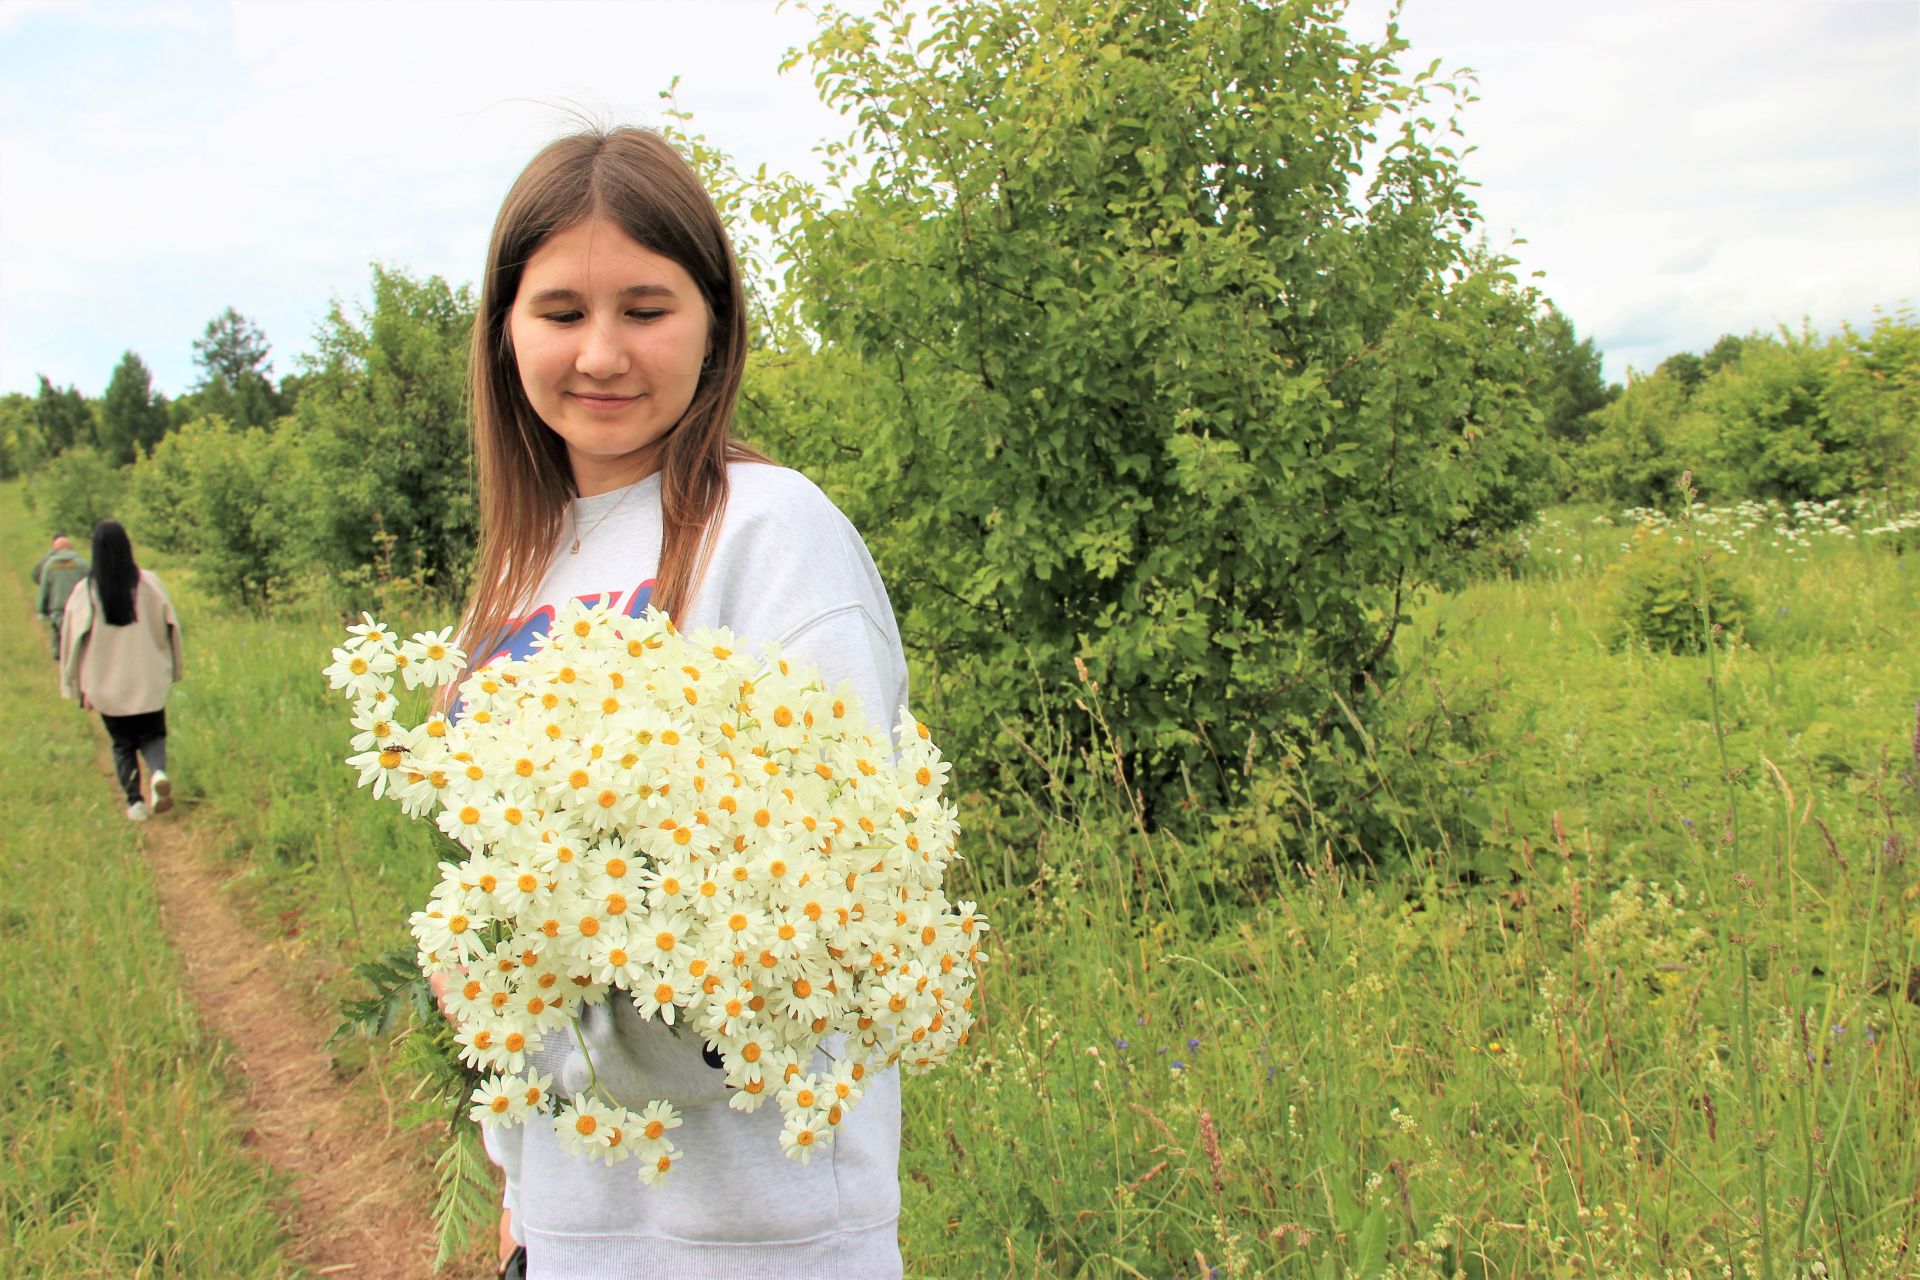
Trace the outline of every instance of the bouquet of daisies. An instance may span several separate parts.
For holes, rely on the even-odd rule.
[[[785,1117],[779,1143],[800,1161],[829,1144],[874,1069],[929,1070],[968,1037],[986,922],[970,902],[949,903],[941,884],[957,838],[956,811],[941,798],[949,769],[923,726],[901,708],[897,748],[866,722],[848,687],[833,689],[771,652],[755,660],[726,629],[683,635],[656,609],[636,619],[576,600],[560,610],[530,657],[488,665],[460,681],[455,713],[401,724],[393,686],[441,688],[466,664],[446,630],[405,641],[365,614],[325,673],[353,706],[352,764],[373,792],[437,823],[469,856],[447,864],[429,903],[410,918],[422,972],[450,976],[447,998],[464,1061],[487,1074],[471,1099],[476,1120],[505,1125],[544,1115],[571,1150],[613,1163],[632,1158],[648,1184],[667,1173],[681,1154],[668,1135],[681,1121],[667,1100],[612,1099],[597,1087],[562,1101],[527,1061],[544,1034],[567,1034],[582,1007],[628,999],[642,1016],[691,1030],[722,1058],[734,1108],[753,1111],[772,1099]],[[845,1047],[829,1070],[812,1070],[817,1048],[836,1035]]]

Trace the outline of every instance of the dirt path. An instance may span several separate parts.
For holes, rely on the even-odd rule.
[[[141,839],[159,891],[164,925],[183,962],[187,988],[208,1031],[232,1046],[245,1086],[245,1111],[253,1120],[244,1140],[253,1153],[292,1180],[293,1201],[283,1206],[292,1251],[315,1275],[370,1280],[420,1280],[431,1275],[435,1246],[431,1215],[433,1150],[427,1133],[395,1130],[380,1103],[333,1073],[324,1043],[333,1021],[295,991],[272,950],[255,935],[225,893],[222,874],[196,837],[195,822],[178,808],[144,826]],[[442,1274],[463,1279],[492,1275],[477,1252]]]
[[[352,1280],[423,1280],[432,1276],[437,1236],[432,1222],[434,1138],[425,1131],[396,1129],[388,1108],[333,1070],[323,1044],[336,1022],[329,1009],[317,1009],[223,891],[226,875],[204,843],[205,831],[181,806],[143,825],[142,854],[153,872],[166,932],[181,958],[186,987],[205,1030],[233,1048],[232,1061],[244,1080],[244,1113],[253,1122],[243,1138],[248,1151],[290,1180],[292,1197],[280,1206],[291,1253],[317,1277],[346,1277]],[[484,1240],[439,1275],[447,1280],[492,1280],[491,1240]],[[96,762],[108,786],[114,774],[105,735],[97,738]],[[24,583],[15,581],[22,616],[30,614]]]

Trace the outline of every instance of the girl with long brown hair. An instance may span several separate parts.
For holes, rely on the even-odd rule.
[[[859,534],[818,488],[799,473],[779,467],[729,434],[748,349],[744,295],[737,262],[714,204],[685,160],[655,132],[623,128],[575,133],[543,148],[511,187],[494,228],[474,329],[471,376],[481,532],[475,587],[461,627],[477,662],[528,652],[561,602],[604,597],[630,617],[655,604],[685,629],[725,625],[750,646],[776,645],[790,662],[817,667],[830,684],[850,680],[874,724],[894,724],[907,696],[907,672],[890,601]],[[579,1014],[580,1046],[552,1035],[529,1066],[564,1096],[597,1084],[626,1106],[664,1097],[682,1108],[685,1158],[661,1186],[644,1187],[631,1169],[571,1157],[543,1123],[487,1133],[489,1148],[508,1174],[503,1226],[523,1248],[527,1276],[897,1276],[899,1096],[895,1072],[874,1075],[827,1150],[804,1166],[782,1157],[778,1108],[735,1109],[725,1077],[694,1035],[676,1036],[617,996]]]

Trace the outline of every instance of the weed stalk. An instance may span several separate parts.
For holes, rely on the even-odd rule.
[[[1763,1128],[1758,1076],[1754,1059],[1751,1002],[1751,983],[1747,910],[1750,882],[1742,865],[1735,777],[1727,750],[1718,679],[1717,638],[1705,569],[1705,552],[1693,556],[1698,608],[1709,671],[1707,679],[1714,733],[1727,805],[1729,854],[1736,891],[1734,895],[1735,929],[1733,939],[1739,964],[1739,997],[1736,1037],[1747,1096],[1750,1150],[1756,1183],[1758,1228],[1763,1279],[1773,1280],[1768,1204],[1767,1157],[1770,1141]],[[1694,530],[1694,491],[1689,470],[1681,478],[1684,518],[1697,549],[1700,540]]]

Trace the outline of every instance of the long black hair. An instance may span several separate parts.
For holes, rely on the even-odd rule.
[[[92,585],[101,603],[106,623],[113,626],[130,626],[136,619],[135,598],[139,572],[127,532],[119,522],[107,518],[95,525],[92,537],[92,561],[90,575]]]

